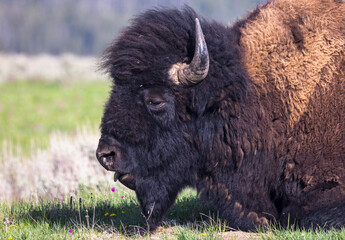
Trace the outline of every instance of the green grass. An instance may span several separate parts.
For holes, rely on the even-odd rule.
[[[8,203],[0,203],[0,239],[129,239],[148,238],[145,221],[141,214],[140,208],[134,193],[122,187],[118,187],[115,192],[111,192],[111,186],[103,184],[95,187],[82,187],[77,196],[71,197],[67,196],[53,201],[33,199]],[[153,235],[157,239],[177,239],[181,240],[198,239],[236,239],[236,235],[232,235],[224,221],[218,219],[217,214],[211,207],[200,203],[194,190],[186,189],[180,195],[174,205],[169,211],[163,223],[163,227]],[[254,235],[253,239],[275,240],[286,239],[292,240],[303,239],[307,240],[311,239],[332,240],[345,239],[345,229],[326,231],[322,229],[312,230],[288,229],[272,226],[271,228]]]
[[[120,187],[113,193],[110,186],[103,185],[96,187],[83,187],[78,195],[72,198],[66,197],[52,201],[31,199],[27,201],[13,202],[12,204],[4,203],[0,203],[0,219],[3,224],[0,224],[0,239],[47,239],[106,239],[122,237],[135,239],[139,237],[139,231],[144,237],[146,228],[144,219],[141,215],[141,211],[139,205],[133,192],[129,192]],[[178,239],[185,239],[186,234],[190,236],[203,237],[203,232],[207,231],[209,238],[217,229],[206,229],[204,226],[196,224],[197,221],[202,221],[202,217],[208,215],[212,210],[209,206],[203,205],[198,202],[195,191],[189,190],[185,190],[181,194],[176,202],[167,215],[167,220],[174,220],[174,224],[181,226],[192,221],[195,223],[194,227],[187,227],[177,228],[175,232],[167,234],[163,233],[166,238],[176,237]],[[171,226],[173,223],[165,223],[165,226]],[[6,218],[9,218],[6,224]]]
[[[294,228],[288,229],[280,227],[274,226],[273,226],[267,231],[270,233],[266,234],[261,234],[263,240],[274,240],[278,239],[291,240],[313,240],[311,239],[320,240],[344,240],[345,238],[345,228],[339,229],[333,229],[327,230],[320,228],[318,228],[314,230],[309,229],[305,230],[305,229]]]
[[[109,82],[102,81],[88,82],[74,82],[69,83],[53,82],[39,82],[18,81],[0,84],[0,127],[0,143],[5,140],[10,142],[14,147],[19,146],[25,153],[29,153],[32,146],[37,147],[47,147],[47,141],[51,133],[57,130],[65,132],[73,132],[80,125],[89,125],[92,127],[98,127],[100,123],[104,105],[110,91]]]

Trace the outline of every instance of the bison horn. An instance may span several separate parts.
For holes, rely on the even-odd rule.
[[[207,76],[209,68],[209,56],[207,47],[205,39],[201,28],[200,23],[198,18],[195,19],[196,31],[196,38],[194,55],[192,60],[190,64],[183,68],[178,71],[178,80],[183,84],[188,86],[197,84],[203,80]]]

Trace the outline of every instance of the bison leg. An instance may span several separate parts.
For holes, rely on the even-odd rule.
[[[236,229],[240,229],[246,231],[254,231],[258,228],[265,228],[268,226],[270,219],[274,220],[277,216],[277,212],[274,205],[271,200],[269,194],[264,191],[260,191],[257,189],[251,189],[243,187],[246,191],[229,191],[226,185],[222,184],[218,184],[210,187],[208,191],[204,189],[201,190],[201,194],[202,200],[210,202],[215,206],[217,206],[221,217],[226,220],[229,225],[230,226]]]
[[[136,194],[141,206],[144,217],[150,230],[154,230],[160,225],[163,218],[165,214],[170,207],[174,202],[178,193],[181,188],[176,188],[176,184],[164,184],[163,180],[159,180],[152,178],[137,180],[136,189]],[[171,188],[172,185],[175,188]]]
[[[220,206],[221,216],[227,220],[229,225],[236,229],[238,228],[244,231],[254,231],[258,229],[259,228],[265,228],[267,227],[269,223],[269,219],[266,211],[259,211],[254,208],[254,209],[242,207],[244,206],[240,203],[236,201],[231,203],[230,203],[227,208],[221,207]],[[265,213],[267,214],[263,214],[263,212]]]

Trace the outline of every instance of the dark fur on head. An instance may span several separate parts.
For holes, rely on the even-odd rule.
[[[132,20],[132,25],[124,30],[121,35],[104,53],[102,67],[108,71],[117,86],[122,84],[135,86],[164,85],[174,88],[176,87],[169,78],[168,71],[172,65],[179,62],[184,63],[189,63],[193,57],[195,40],[195,19],[197,15],[191,8],[186,7],[181,11],[174,9],[168,9],[150,10]],[[233,99],[241,98],[245,82],[243,78],[244,71],[240,69],[232,70],[239,67],[239,58],[238,35],[225,31],[226,27],[215,22],[211,23],[201,18],[201,23],[210,54],[210,60],[212,65],[218,65],[219,68],[214,67],[210,69],[208,77],[212,81],[205,81],[195,87],[194,95],[201,92],[199,99],[195,99],[196,103],[209,101],[205,98],[211,83],[213,88],[222,88],[226,85],[237,83],[240,92],[234,94]],[[230,69],[223,68],[225,65]],[[213,78],[218,80],[213,81]]]

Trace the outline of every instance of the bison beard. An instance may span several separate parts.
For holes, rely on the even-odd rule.
[[[160,224],[166,212],[174,202],[178,192],[187,186],[197,188],[201,199],[214,205],[230,226],[244,230],[252,230],[259,226],[265,226],[271,221],[281,223],[296,222],[302,227],[340,227],[345,225],[345,148],[345,94],[345,2],[333,0],[275,0],[257,8],[246,18],[228,27],[201,19],[200,24],[194,11],[187,7],[181,11],[175,10],[159,10],[149,11],[138,17],[105,52],[102,66],[110,73],[114,83],[101,123],[101,137],[96,155],[102,166],[116,174],[114,178],[135,191],[149,225],[153,229]]]

